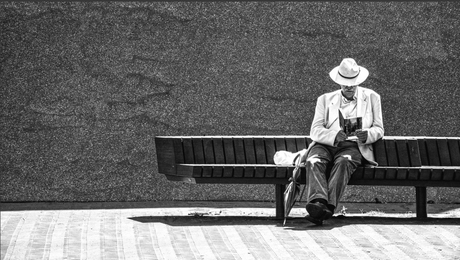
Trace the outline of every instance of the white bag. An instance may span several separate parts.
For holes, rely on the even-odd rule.
[[[294,160],[296,157],[296,156],[300,154],[302,156],[307,150],[308,149],[304,149],[295,153],[283,150],[277,151],[274,155],[274,163],[277,165],[293,165],[295,164]]]

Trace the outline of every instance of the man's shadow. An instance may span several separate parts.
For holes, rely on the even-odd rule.
[[[460,225],[460,218],[430,218],[420,219],[413,217],[408,218],[406,217],[403,218],[393,217],[365,216],[352,216],[346,217],[342,215],[338,215],[340,216],[335,216],[330,219],[323,222],[323,225],[316,225],[308,221],[304,218],[298,218],[287,221],[286,228],[292,230],[308,230],[312,229],[321,230],[330,230],[335,228],[339,228],[344,226],[357,225],[384,225],[388,226],[393,225],[452,225],[456,226]]]

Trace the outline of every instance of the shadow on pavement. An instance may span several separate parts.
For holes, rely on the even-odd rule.
[[[294,218],[288,218],[285,226],[282,225],[283,221],[272,217],[244,216],[218,216],[196,215],[190,216],[142,216],[127,218],[142,223],[161,223],[172,226],[195,226],[250,225],[274,225],[283,228],[293,230],[320,229],[330,229],[348,225],[362,224],[365,225],[460,225],[460,218],[429,218],[425,219],[407,218],[383,217],[334,217],[324,222],[323,226],[317,226],[309,222],[304,217]]]
[[[418,219],[414,217],[406,218],[391,217],[359,216],[346,217],[340,216],[336,216],[324,222],[322,226],[318,226],[306,220],[301,218],[290,221],[292,222],[287,221],[285,228],[292,230],[305,230],[309,229],[328,230],[339,227],[350,225],[453,225],[457,226],[460,225],[460,218],[434,218]]]

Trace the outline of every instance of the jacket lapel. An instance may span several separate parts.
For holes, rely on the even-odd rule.
[[[357,87],[357,115],[358,117],[362,117],[364,118],[366,110],[367,104],[367,97],[361,87]]]
[[[332,125],[337,124],[338,127],[340,128],[338,120],[339,115],[338,112],[340,105],[340,100],[341,90],[340,90],[333,92],[333,95],[331,95],[328,107],[328,117],[327,121],[328,123],[326,127],[326,128],[330,129]]]

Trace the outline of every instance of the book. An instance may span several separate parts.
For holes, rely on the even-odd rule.
[[[344,117],[340,109],[339,110],[339,117],[340,127],[346,134],[349,138],[347,139],[355,139],[356,137],[356,131],[362,129],[362,117],[356,117],[344,118]]]

